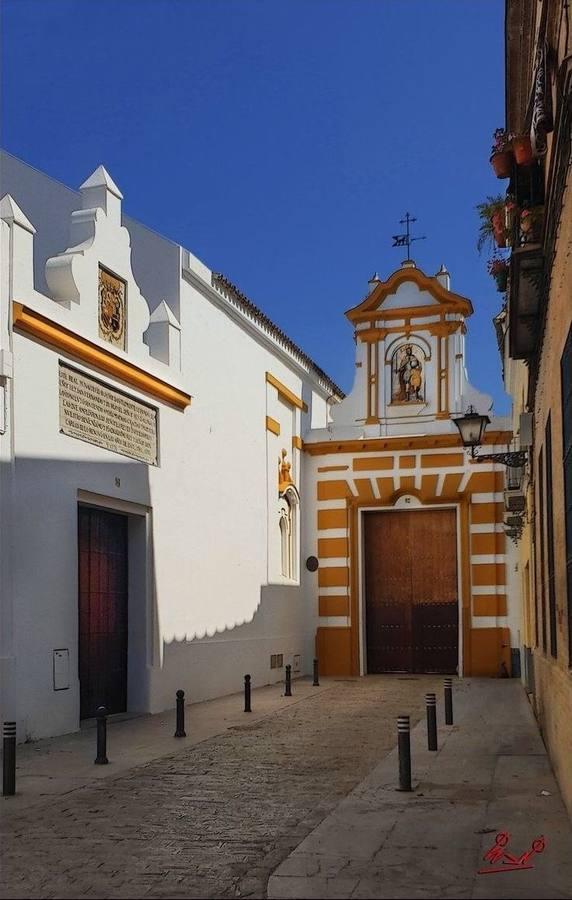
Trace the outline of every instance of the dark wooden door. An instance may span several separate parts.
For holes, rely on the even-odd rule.
[[[382,672],[427,672],[456,673],[458,663],[458,613],[455,510],[417,509],[392,512],[366,513],[364,519],[367,671],[371,673]]]
[[[128,574],[127,539],[127,517],[94,508],[78,507],[79,555],[79,648],[80,718],[94,717],[98,706],[104,705],[110,713],[124,712],[127,707]]]

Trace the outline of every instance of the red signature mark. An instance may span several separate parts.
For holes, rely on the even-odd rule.
[[[542,853],[546,845],[545,836],[540,836],[533,841],[530,849],[517,857],[505,850],[510,839],[510,834],[505,831],[497,833],[493,847],[482,858],[490,864],[478,870],[478,874],[486,874],[530,869],[534,867],[529,861],[535,853]]]

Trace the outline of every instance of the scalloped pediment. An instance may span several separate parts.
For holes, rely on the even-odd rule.
[[[105,168],[100,165],[80,187],[81,208],[71,212],[70,233],[70,246],[45,262],[46,279],[52,299],[70,311],[70,324],[75,331],[92,340],[140,362],[146,365],[149,355],[149,347],[142,338],[151,324],[149,306],[141,293],[132,268],[130,233],[122,223],[121,192]]]
[[[396,311],[403,313],[409,311],[422,311],[425,307],[468,316],[472,314],[473,310],[470,300],[447,289],[436,276],[428,276],[415,266],[409,265],[396,270],[386,281],[378,281],[368,296],[359,304],[346,312],[347,318],[354,323],[383,318],[385,313],[394,318]]]

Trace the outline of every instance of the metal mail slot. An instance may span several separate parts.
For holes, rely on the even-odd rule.
[[[64,690],[69,689],[69,649],[57,649],[53,651],[53,687],[54,691]]]

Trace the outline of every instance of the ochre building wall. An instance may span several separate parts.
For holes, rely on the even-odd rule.
[[[319,621],[315,643],[321,670],[326,675],[360,675],[359,616],[360,570],[358,532],[358,516],[362,509],[390,509],[405,495],[420,506],[453,505],[459,510],[459,558],[463,675],[499,676],[505,666],[509,673],[511,638],[507,618],[506,538],[503,527],[503,502],[504,472],[498,465],[471,463],[461,448],[456,436],[437,436],[305,445],[305,451],[314,457],[317,507],[317,544],[315,552],[319,560],[317,582]],[[490,435],[490,439],[501,443],[501,436]]]
[[[538,461],[541,448],[546,455],[545,428],[550,416],[552,437],[552,501],[556,616],[556,646],[552,648],[550,638],[547,560],[542,572],[538,549],[540,544],[540,522],[537,514],[535,539],[537,569],[536,588],[529,617],[535,621],[538,640],[534,651],[535,699],[538,718],[568,810],[572,811],[572,649],[569,645],[569,617],[572,612],[572,599],[568,598],[566,567],[566,547],[561,360],[568,335],[572,326],[572,198],[568,189],[563,209],[558,242],[552,273],[551,286],[534,408],[534,462],[536,478],[538,482]],[[545,622],[546,640],[543,636],[543,618]]]

